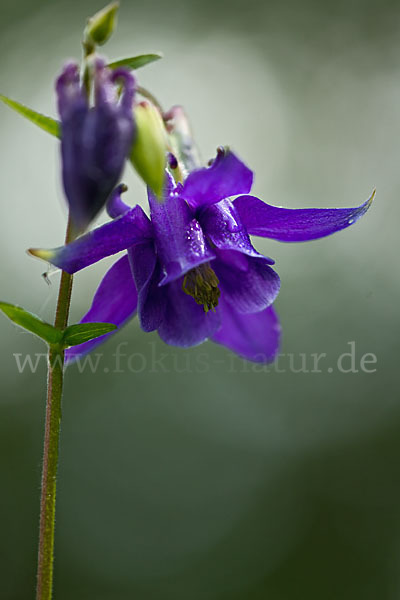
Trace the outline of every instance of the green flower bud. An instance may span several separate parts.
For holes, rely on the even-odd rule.
[[[147,101],[143,101],[134,107],[134,118],[136,125],[136,137],[132,149],[130,158],[133,165],[138,173],[145,182],[160,199],[164,185],[165,176],[167,145],[167,135],[163,121],[160,112],[154,105]]]
[[[119,6],[119,2],[117,1],[108,5],[89,19],[84,34],[84,42],[85,46],[90,47],[97,45],[103,45],[109,38],[113,32],[116,26],[116,19]]]

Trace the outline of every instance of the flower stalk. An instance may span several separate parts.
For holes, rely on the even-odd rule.
[[[54,550],[56,487],[62,407],[61,406],[63,388],[64,366],[64,348],[57,344],[53,344],[49,346],[48,361],[48,382],[43,460],[41,490],[39,540],[36,600],[52,600]],[[62,270],[57,304],[55,322],[55,328],[62,330],[66,328],[68,321],[73,280],[73,276]],[[65,243],[70,243],[74,239],[72,224],[69,218],[67,229]]]

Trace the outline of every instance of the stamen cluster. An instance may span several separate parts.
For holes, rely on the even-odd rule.
[[[206,313],[210,310],[215,311],[215,309],[218,305],[220,295],[219,280],[209,263],[205,263],[191,270],[185,275],[182,286],[184,293],[193,297],[197,304],[202,305]]]

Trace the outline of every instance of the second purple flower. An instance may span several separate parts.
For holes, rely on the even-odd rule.
[[[94,106],[90,106],[86,91],[81,83],[78,64],[68,63],[57,81],[56,87],[59,113],[61,118],[61,145],[63,182],[72,220],[76,229],[81,231],[85,229],[103,207],[120,177],[134,138],[134,126],[132,109],[135,89],[135,78],[125,69],[109,70],[102,59],[97,58],[93,65]],[[122,83],[123,89],[120,97],[118,87]]]

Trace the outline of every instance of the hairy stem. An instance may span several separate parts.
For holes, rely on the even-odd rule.
[[[54,548],[56,486],[61,418],[61,404],[63,387],[64,365],[64,350],[57,346],[50,346],[48,360],[48,384],[46,408],[46,416],[41,491],[39,540],[36,600],[51,600],[52,594]],[[67,326],[71,296],[73,276],[63,271],[61,276],[55,321],[55,327],[63,329]],[[73,238],[71,222],[69,219],[65,243],[71,242]]]

